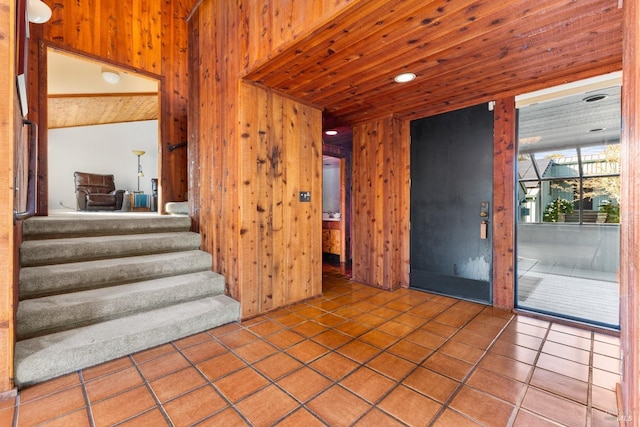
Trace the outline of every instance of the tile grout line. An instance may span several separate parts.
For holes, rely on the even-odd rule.
[[[552,322],[548,322],[545,334],[536,353],[536,356],[533,361],[531,370],[524,382],[524,386],[515,404],[515,410],[511,417],[509,421],[508,426],[512,426],[514,424],[518,414],[520,411],[525,397],[530,387],[534,387],[530,383],[536,369],[538,361],[540,357],[543,352],[542,350],[547,340],[552,328],[553,324]]]
[[[317,373],[330,380],[332,385],[322,390],[312,397],[306,400],[309,402],[333,386],[339,386],[347,392],[368,403],[369,402],[353,392],[340,383],[341,381],[349,376],[358,369],[365,367],[369,369],[365,364],[387,351],[386,349],[382,349],[374,345],[373,346],[381,351],[363,362],[360,362],[337,352],[338,349],[343,347],[372,331],[377,329],[377,326],[373,326],[367,325],[351,318],[345,318],[345,321],[340,324],[350,321],[354,322],[370,329],[371,331],[363,332],[355,336],[344,334],[351,338],[346,342],[333,349],[327,347],[311,339],[320,334],[316,334],[305,338],[305,340],[311,341],[323,346],[329,350],[328,354],[333,353],[353,361],[357,363],[358,367],[347,374],[335,380],[332,378],[328,377],[322,372],[311,366],[307,363],[303,362],[305,366]],[[400,356],[396,356],[411,363],[417,365],[399,380],[393,379],[382,373],[380,373],[383,377],[391,379],[396,385],[382,395],[372,404],[370,408],[353,421],[353,423],[357,423],[359,421],[374,409],[378,407],[378,403],[380,402],[394,390],[396,389],[400,382],[418,368],[421,365],[415,363]],[[429,318],[422,318],[425,320],[420,325],[413,328],[411,332],[414,332],[425,325],[436,317],[455,305],[458,302],[456,302]],[[311,414],[324,422],[322,418],[308,407],[307,407],[306,403],[301,403],[301,406],[308,410]],[[386,321],[381,324],[391,321],[406,312],[406,311],[401,312],[397,310],[394,311],[398,311],[397,315],[391,318],[382,318]],[[399,422],[406,424],[384,410],[383,413],[387,414]],[[406,338],[406,334],[404,337],[396,337],[394,344]],[[436,350],[433,350],[421,363],[430,357]],[[428,299],[413,307],[414,308],[428,301]],[[288,414],[277,421],[285,420],[284,419],[291,414]],[[315,319],[304,316],[302,317],[306,317],[307,321]],[[291,331],[294,325],[290,327],[285,327]],[[380,308],[385,306],[383,305],[375,304]],[[361,301],[364,301],[376,295],[371,295],[370,297]],[[335,329],[335,327],[326,326],[330,329]],[[447,342],[446,341],[437,348],[439,348]],[[329,314],[336,310],[328,311]],[[286,390],[282,390],[289,395],[290,395]],[[299,400],[293,396],[292,396],[295,400]],[[371,369],[375,372],[378,373],[378,371]],[[387,304],[393,300],[384,303]],[[344,307],[343,303],[340,307]],[[402,297],[400,296],[394,300]],[[366,344],[370,344],[363,341]],[[319,357],[313,360],[319,359]],[[366,314],[366,312],[361,313]],[[326,354],[322,356],[323,358]]]
[[[299,405],[273,422],[277,424],[285,419],[301,408],[308,410],[312,415],[320,420],[324,423],[320,417],[302,402],[277,383],[278,380],[294,373],[305,367],[310,369],[328,379],[333,385],[337,385],[337,381],[330,378],[321,372],[293,356],[289,356],[302,364],[302,366],[276,379],[272,379],[253,366],[256,362],[250,363],[233,349],[213,335],[209,334],[214,340],[224,347],[226,351],[242,360],[247,366],[225,375],[221,378],[227,377],[236,373],[245,368],[249,368],[262,377],[268,382],[265,386],[261,387],[242,397],[238,402],[234,403],[227,398],[227,397],[203,372],[182,353],[182,350],[176,347],[177,351],[187,359],[190,365],[194,367],[206,382],[227,402],[229,407],[236,411],[248,425],[253,425],[237,407],[235,404],[241,402],[272,385],[293,399]],[[272,345],[266,340],[238,322],[240,328],[235,331],[244,330],[251,333],[256,336],[256,339],[266,343]],[[277,352],[258,361],[262,361],[278,353],[287,354],[286,350],[275,346]],[[315,395],[307,400],[307,402],[318,396],[327,389],[323,389]],[[221,411],[212,414],[197,422],[200,422],[212,417]],[[286,325],[282,325],[283,330],[291,330]],[[311,341],[310,337],[303,337],[305,341]],[[327,347],[328,353],[333,351]],[[225,335],[235,332],[231,331]]]
[[[595,333],[592,331],[590,335],[590,345],[589,362],[589,366],[587,388],[587,394],[586,417],[586,426],[590,426],[592,423],[592,402],[593,386],[594,366],[593,368],[595,345]]]
[[[129,355],[129,357],[137,371],[143,380],[145,386],[149,392],[156,403],[156,407],[160,410],[163,417],[171,427],[174,425],[151,386],[148,380],[144,375],[140,368],[138,363],[133,357],[133,355]],[[149,412],[152,409],[149,409],[125,420],[120,421],[118,424],[121,424],[127,421],[132,420],[145,413]]]
[[[208,378],[206,374],[193,362],[184,354],[182,349],[178,348],[174,342],[171,343],[178,353],[182,355],[187,361],[205,381],[206,384],[201,387],[198,387],[182,395],[183,396],[188,393],[206,386],[210,386],[233,411],[239,415],[241,419],[249,425],[253,425],[245,416],[242,412],[237,409],[235,404],[214,384],[214,380]],[[229,347],[215,336],[209,333],[210,329],[202,332],[207,334],[213,341],[219,344],[229,353],[241,359],[245,363],[244,359],[239,356]],[[196,421],[196,423],[200,423],[223,412],[227,407],[224,407],[200,420]],[[243,368],[242,368],[225,375],[219,378],[223,378],[238,372]],[[235,330],[248,330],[238,322],[237,323],[240,328]],[[227,333],[221,335],[223,336],[235,332],[234,330]],[[254,371],[258,371],[249,364],[246,367],[251,367]],[[210,360],[222,355],[218,355],[206,360]],[[265,388],[267,386],[257,389],[256,392]],[[180,396],[176,396],[171,401],[176,399]]]
[[[445,339],[445,341],[434,349],[430,349],[431,353],[426,356],[421,362],[415,363],[409,360],[399,356],[401,359],[409,361],[416,366],[399,379],[392,379],[386,375],[381,373],[380,374],[387,378],[389,378],[396,384],[378,398],[369,409],[359,416],[352,424],[353,425],[363,419],[368,413],[372,412],[376,408],[382,411],[383,413],[404,424],[404,421],[398,419],[397,417],[378,407],[379,403],[380,403],[395,390],[401,386],[403,381],[407,378],[434,354],[447,343],[448,343],[451,338],[461,330],[462,326],[457,328],[457,332]],[[459,301],[449,306],[448,306],[428,319],[424,318],[426,320],[419,326],[415,327],[411,333],[420,329],[428,323],[435,320],[435,318],[442,314],[457,304]],[[467,324],[479,314],[468,320],[465,324]],[[417,305],[419,305],[430,300],[426,300]],[[424,395],[418,391],[419,395]],[[426,397],[432,400],[429,396],[424,396]],[[408,334],[402,339],[405,339]],[[347,391],[351,392],[348,388]],[[382,351],[386,353],[386,350]],[[375,369],[374,372],[378,372]],[[436,417],[435,414],[433,420]]]
[[[447,408],[450,408],[450,404],[464,386],[469,378],[477,369],[482,361],[486,356],[497,341],[516,318],[513,314],[509,320],[500,330],[489,344],[484,350],[480,358],[473,365],[469,372],[465,375],[451,394],[442,404],[440,408],[433,417],[428,425],[433,426],[442,415]],[[470,323],[482,313],[483,309],[458,329],[458,332],[450,337],[452,338],[463,329],[462,328]],[[462,415],[468,419],[472,419],[466,414]],[[480,422],[474,419],[473,418],[473,422]],[[452,411],[459,412],[452,408]]]
[[[253,391],[240,399],[237,403],[241,402],[272,385],[292,398],[298,405],[296,408],[288,412],[274,422],[277,423],[287,418],[299,409],[304,407],[315,417],[321,420],[314,412],[307,408],[305,403],[300,401],[277,383],[277,380],[272,380],[252,365],[279,353],[286,354],[286,349],[275,346],[266,340],[238,322],[240,329],[235,330],[244,330],[256,336],[256,339],[273,346],[277,349],[277,352],[264,358],[252,363],[247,362],[240,354],[213,335],[209,334],[214,340],[224,347],[226,351],[243,361],[250,369],[265,379],[268,384]],[[226,395],[216,387],[214,383],[196,366],[187,358],[190,364],[196,368],[199,373],[216,391],[227,402],[230,407],[234,409],[248,425],[253,425],[236,406],[236,404],[229,400]],[[290,356],[303,365],[297,369],[282,376],[280,379],[296,372],[304,367],[307,367],[333,382],[333,380],[295,357]],[[277,323],[282,326],[282,330],[287,330],[291,331],[291,327],[281,324],[273,319],[268,319]],[[227,377],[243,369],[242,368],[225,375],[221,378]],[[310,341],[310,337],[303,337],[304,341]],[[212,414],[201,421],[205,420],[216,414]],[[315,395],[314,398],[321,393],[323,390]],[[227,335],[236,331],[230,331]],[[178,350],[182,355],[182,350]],[[332,349],[327,349],[330,353]],[[289,345],[287,348],[293,347]]]
[[[88,392],[86,388],[86,384],[82,370],[79,370],[78,373],[80,381],[82,388],[83,397],[85,401],[88,420],[91,427],[95,427],[95,421],[93,416],[92,407],[88,394]]]
[[[19,410],[21,406],[20,403],[21,397],[21,393],[17,393],[16,398],[14,405],[15,405],[14,410],[13,418],[12,427],[18,427],[19,415]]]

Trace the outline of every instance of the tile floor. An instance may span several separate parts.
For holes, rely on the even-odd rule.
[[[351,281],[337,269],[325,269],[324,296],[241,323],[230,324],[21,390],[16,398],[0,401],[0,426],[100,426],[115,425],[138,426],[187,425],[216,426],[323,426],[394,426],[409,425],[464,426],[468,425],[509,426],[567,425],[574,426],[617,426],[615,386],[619,379],[618,338],[521,316],[480,305],[412,290],[380,291]]]

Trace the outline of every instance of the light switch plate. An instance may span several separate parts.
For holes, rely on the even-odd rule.
[[[302,202],[310,202],[311,200],[311,193],[308,191],[303,191],[299,192],[299,201]]]

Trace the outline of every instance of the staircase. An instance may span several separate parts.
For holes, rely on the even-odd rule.
[[[206,330],[239,319],[239,303],[224,295],[225,283],[222,276],[211,271],[212,262],[211,255],[200,250],[200,234],[190,232],[190,218],[186,216],[88,216],[82,217],[36,217],[23,222],[24,241],[20,248],[20,289],[16,323],[15,384],[20,387],[39,382]]]

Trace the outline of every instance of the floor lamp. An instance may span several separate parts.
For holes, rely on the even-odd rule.
[[[141,150],[132,150],[132,153],[137,156],[137,167],[138,165],[137,172],[137,191],[140,192],[140,177],[144,177],[144,175],[141,166],[140,157],[145,154],[145,151]]]

